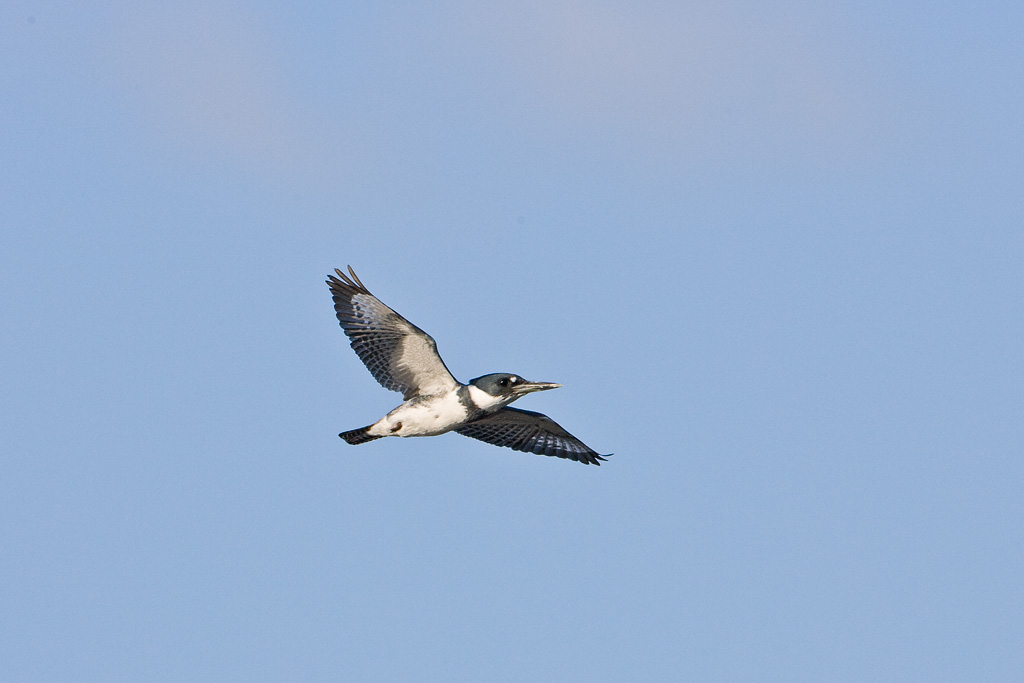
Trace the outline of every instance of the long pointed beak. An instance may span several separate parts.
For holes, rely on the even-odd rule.
[[[521,396],[533,392],[554,389],[562,387],[562,385],[557,383],[539,382],[523,382],[515,387],[516,394]]]

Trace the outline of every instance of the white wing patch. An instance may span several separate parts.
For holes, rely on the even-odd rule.
[[[430,338],[416,334],[410,334],[403,337],[400,351],[395,363],[405,371],[401,374],[406,375],[416,383],[419,395],[437,395],[446,394],[457,386],[456,382],[441,360],[436,350],[436,346]]]

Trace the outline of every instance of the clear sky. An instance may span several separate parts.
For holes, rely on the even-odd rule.
[[[7,681],[1019,681],[1024,679],[1024,13],[1020,2],[309,2],[5,2],[0,7],[0,674]],[[546,413],[611,460],[599,468],[501,449],[455,435],[348,446],[336,434],[374,422],[401,400],[376,384],[351,350],[335,319],[324,276],[348,263],[385,302],[432,334],[458,379],[502,370],[565,385],[516,404]]]

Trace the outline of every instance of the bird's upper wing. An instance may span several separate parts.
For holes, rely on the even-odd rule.
[[[595,452],[548,417],[540,413],[505,407],[454,430],[458,433],[493,445],[507,447],[520,451],[569,459],[587,464],[599,465],[606,457]]]
[[[436,344],[432,337],[384,304],[366,289],[350,266],[347,275],[336,269],[337,278],[329,274],[327,282],[332,293],[337,317],[353,348],[372,374],[385,388],[401,392],[407,400],[413,396],[446,393],[458,384],[438,354]]]

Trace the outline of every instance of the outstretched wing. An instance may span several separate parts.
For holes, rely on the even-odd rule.
[[[548,417],[540,413],[505,407],[455,430],[460,434],[498,446],[508,447],[518,451],[570,459],[588,464],[599,465],[606,457],[595,452]]]
[[[329,274],[327,282],[332,293],[337,317],[354,350],[377,381],[387,389],[401,392],[407,400],[413,396],[445,393],[457,386],[457,382],[445,365],[438,353],[434,339],[384,304],[367,290],[349,265],[348,275],[336,269],[337,277]]]

